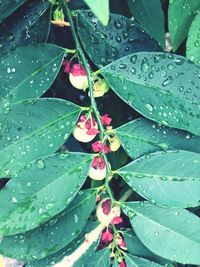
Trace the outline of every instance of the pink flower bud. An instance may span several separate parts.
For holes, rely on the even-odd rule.
[[[108,229],[110,228],[106,229],[106,231],[102,233],[101,238],[100,240],[106,244],[106,245],[110,243],[113,239],[113,235],[110,229]]]
[[[101,116],[101,120],[102,124],[106,126],[110,125],[110,124],[112,120],[112,118],[108,117],[108,114],[103,114],[105,115]]]
[[[125,261],[121,261],[119,264],[119,267],[126,267],[126,265]]]
[[[71,69],[71,65],[69,61],[68,60],[64,60],[62,64],[64,74],[65,73],[70,73]]]

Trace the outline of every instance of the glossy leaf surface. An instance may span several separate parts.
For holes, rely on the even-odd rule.
[[[163,265],[167,263],[167,260],[164,259],[158,256],[153,253],[146,247],[143,244],[137,236],[133,230],[129,230],[123,234],[126,245],[130,254],[144,258],[158,263]]]
[[[187,51],[186,49],[187,54],[187,58],[191,60],[197,64],[200,64],[200,27],[199,29],[200,21],[200,13],[198,13],[194,19],[189,30],[187,42]]]
[[[146,117],[158,122],[160,124],[186,130],[200,136],[200,128],[199,121],[200,117],[199,112],[199,107],[200,89],[198,81],[200,73],[200,67],[188,61],[183,57],[166,53],[144,52],[138,53],[124,57],[110,64],[102,69],[101,72],[114,91],[125,101],[132,107],[138,111]]]
[[[1,22],[5,19],[11,14],[19,7],[24,4],[27,0],[23,0],[13,1],[15,2],[8,0],[4,0],[0,2],[0,22]]]
[[[108,24],[109,18],[109,0],[94,0],[96,1],[90,0],[84,0],[85,3],[90,7],[92,11],[104,26],[106,26]]]
[[[141,240],[152,252],[165,258],[174,261],[185,264],[195,264],[199,265],[200,261],[200,234],[199,230],[200,226],[200,218],[186,210],[182,209],[168,209],[156,206],[149,203],[135,202],[130,202],[128,203],[124,203],[124,207],[123,209],[130,219],[133,228],[137,235]]]
[[[13,106],[5,113],[0,114],[0,127],[1,131],[0,148],[0,160],[1,164],[0,173],[0,177],[13,177],[16,172],[22,168],[29,162],[40,157],[48,155],[55,152],[67,139],[71,132],[80,112],[80,107],[73,104],[67,101],[58,99],[44,99],[29,100],[25,100]]]
[[[128,3],[131,11],[134,17],[147,32],[159,42],[162,46],[163,47],[165,47],[165,43],[164,22],[164,17],[160,0],[153,0],[149,1],[143,0],[128,0]]]
[[[131,158],[135,159],[141,156],[152,153],[158,151],[174,150],[179,149],[193,152],[200,153],[200,137],[191,134],[187,132],[167,127],[163,125],[162,126],[156,123],[144,118],[139,118],[123,125],[115,130],[115,132],[120,140],[125,150]]]
[[[156,263],[150,261],[139,257],[134,256],[130,254],[126,254],[125,259],[127,266],[134,267],[158,267],[161,266],[159,267],[163,266]]]
[[[12,236],[4,237],[0,245],[0,253],[9,257],[29,261],[46,257],[52,254],[65,247],[74,239],[79,235],[85,225],[87,220],[95,205],[96,189],[87,189],[89,190],[80,191],[69,206],[59,215],[52,220],[46,223],[40,227],[26,233]]]
[[[172,42],[173,50],[176,51],[177,49],[185,38],[186,38],[192,21],[195,16],[200,8],[200,4],[198,0],[187,1],[183,0],[173,0],[169,2],[168,20],[169,30]]]
[[[19,177],[15,179],[10,180],[0,193],[1,212],[0,217],[0,234],[5,235],[11,235],[25,232],[33,229],[37,227],[65,209],[73,199],[83,184],[87,177],[87,175],[91,162],[91,154],[71,153],[66,154],[59,154],[39,159],[31,163],[19,172]]]
[[[0,33],[1,31],[0,40],[1,45],[0,50],[0,55],[1,57],[7,53],[11,51],[13,52],[18,46],[36,44],[40,43],[44,43],[47,39],[48,34],[50,25],[49,26],[50,18],[50,3],[46,0],[40,1],[34,0],[26,4],[25,8],[18,10],[12,17],[0,24]]]
[[[200,198],[200,176],[199,172],[200,158],[200,154],[184,151],[175,152],[173,151],[169,151],[166,153],[159,152],[151,154],[146,157],[141,158],[121,168],[118,172],[131,187],[144,197],[159,205],[174,207],[183,207],[198,206]]]
[[[150,37],[135,21],[126,17],[119,15],[115,14],[111,14],[109,22],[107,27],[102,26],[95,18],[90,11],[80,11],[77,18],[78,29],[78,33],[81,40],[83,46],[85,50],[96,65],[100,66],[104,66],[123,56],[136,52],[141,51],[160,51],[160,48],[157,42]]]
[[[59,70],[65,53],[64,49],[52,44],[41,44],[43,45],[31,46],[25,46],[17,48],[14,52],[7,55],[1,58],[0,73],[0,109],[6,111],[9,106],[14,103],[23,99],[40,97],[42,95],[47,91],[53,82],[56,77]]]
[[[64,257],[69,255],[75,251],[84,241],[85,237],[84,239],[85,234],[90,232],[92,230],[98,225],[96,224],[98,223],[89,221],[84,228],[80,235],[75,239],[67,246],[61,250],[56,253],[45,258],[40,260],[36,260],[28,263],[27,266],[28,267],[39,267],[37,266],[47,267],[52,266],[59,262],[63,260]],[[91,252],[93,255],[97,245],[96,243],[92,246],[91,246],[87,253],[82,256],[80,260],[87,259],[88,253],[90,256]]]

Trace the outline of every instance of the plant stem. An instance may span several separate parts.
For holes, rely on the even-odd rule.
[[[67,15],[71,28],[72,33],[76,48],[76,51],[79,53],[82,63],[83,64],[87,74],[89,90],[90,94],[91,107],[96,117],[100,132],[100,140],[103,141],[104,137],[104,133],[105,131],[101,121],[101,119],[97,106],[94,96],[93,85],[91,77],[92,77],[92,73],[89,67],[89,65],[82,48],[78,38],[76,34],[76,32],[73,20],[71,13],[71,11],[68,6],[68,3],[64,0],[60,0],[60,2],[63,8],[64,13]],[[107,177],[105,182],[105,185],[112,201],[113,202],[114,200],[110,187],[109,188],[108,178],[111,172],[110,165],[108,161],[107,157],[104,151],[102,153],[106,166],[107,173]]]
[[[128,189],[124,194],[119,200],[118,202],[124,202],[130,197],[133,192],[133,190],[132,189]]]

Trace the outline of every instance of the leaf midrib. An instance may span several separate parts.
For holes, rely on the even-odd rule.
[[[41,193],[41,192],[46,190],[47,186],[48,186],[55,183],[57,180],[62,179],[67,175],[68,175],[68,173],[77,169],[77,166],[79,167],[81,166],[85,166],[85,164],[86,164],[88,160],[89,162],[89,157],[85,159],[84,160],[80,166],[80,163],[75,167],[71,168],[73,169],[68,169],[66,172],[59,176],[55,179],[51,181],[47,184],[43,185],[38,191],[31,195],[26,198],[27,199],[22,200],[22,202],[16,207],[12,207],[10,211],[6,211],[9,213],[7,213],[7,217],[9,218],[13,212],[13,209],[15,213],[19,208],[20,210],[21,205],[22,205]],[[78,183],[79,185],[79,182]],[[4,222],[5,224],[5,221]]]
[[[137,211],[137,212],[132,208],[128,207],[130,206],[125,206],[129,209],[130,209],[137,214],[136,216],[138,215],[142,217],[147,221],[148,220],[152,222],[152,224],[156,224],[157,225],[161,227],[159,228],[164,228],[165,231],[177,234],[178,235],[182,237],[180,238],[186,238],[184,239],[191,241],[189,242],[194,242],[196,244],[200,247],[200,243],[198,241],[191,239],[187,236],[184,236],[184,235],[180,233],[175,231],[175,230],[168,228],[164,225],[162,225],[158,222],[154,221],[152,218],[148,217],[141,213]],[[134,229],[134,225],[133,223],[133,227]],[[176,211],[176,209],[173,210]],[[135,218],[131,219],[134,220],[134,219]]]
[[[57,119],[52,122],[47,124],[43,127],[42,127],[39,129],[37,129],[30,134],[26,135],[19,140],[9,145],[2,150],[1,149],[0,154],[3,153],[11,147],[17,145],[17,144],[22,142],[34,135],[41,132],[45,129],[52,126],[53,125],[60,121],[61,121],[67,117],[75,114],[76,113],[80,112],[81,111],[77,109],[76,111],[69,113],[63,116],[58,119]],[[70,133],[72,129],[71,129],[69,133]]]

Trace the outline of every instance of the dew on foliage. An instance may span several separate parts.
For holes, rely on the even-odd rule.
[[[37,160],[36,159],[35,164],[38,169],[44,169],[45,168],[45,164],[44,160],[40,159],[41,160]]]
[[[136,217],[136,213],[130,210],[127,212],[127,217],[128,215],[129,219],[132,219],[135,215]]]

